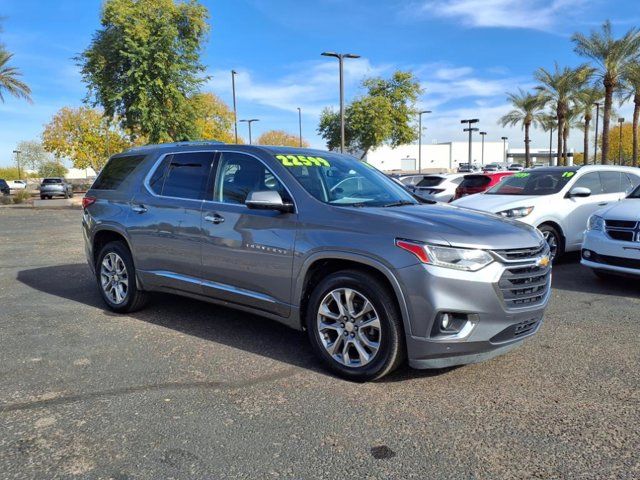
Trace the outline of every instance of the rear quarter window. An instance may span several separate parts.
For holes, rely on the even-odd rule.
[[[146,157],[143,155],[138,155],[136,156],[127,156],[115,157],[109,160],[97,178],[92,187],[92,189],[101,190],[116,190],[123,182],[135,169],[142,161]]]

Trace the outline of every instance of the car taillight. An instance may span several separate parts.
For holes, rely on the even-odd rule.
[[[89,206],[96,202],[96,198],[94,197],[88,197],[86,196],[82,198],[82,208],[85,209]]]

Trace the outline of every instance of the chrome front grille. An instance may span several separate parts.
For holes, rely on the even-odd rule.
[[[605,230],[607,235],[611,238],[615,240],[631,242],[640,242],[640,222],[621,220],[605,220]]]
[[[497,288],[507,309],[513,309],[530,307],[543,304],[550,288],[551,266],[548,256],[549,251],[547,244],[543,242],[537,247],[520,249],[498,250],[493,252],[502,262],[505,266],[505,270],[497,284]]]

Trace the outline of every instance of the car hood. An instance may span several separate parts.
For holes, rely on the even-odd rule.
[[[542,236],[535,228],[521,222],[506,219],[490,214],[444,204],[418,205],[395,207],[364,208],[355,210],[360,214],[374,218],[366,219],[368,225],[377,230],[390,231],[397,237],[433,243],[446,244],[455,246],[490,249],[533,248],[542,243]]]
[[[594,213],[608,220],[617,220],[640,221],[640,199],[627,199],[617,202],[605,208]]]
[[[534,206],[539,202],[540,198],[548,198],[551,196],[543,196],[503,195],[486,194],[482,193],[463,197],[453,202],[454,205],[471,209],[495,213],[514,208]]]

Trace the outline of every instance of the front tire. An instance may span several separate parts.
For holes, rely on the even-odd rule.
[[[550,258],[555,264],[564,254],[564,241],[562,236],[552,225],[545,224],[538,227],[539,231],[543,234],[545,240],[549,246],[550,252]]]
[[[306,325],[310,341],[315,352],[327,367],[340,376],[352,381],[365,381],[379,379],[396,369],[405,358],[405,341],[401,317],[392,293],[375,276],[355,270],[346,270],[334,273],[323,279],[311,293],[306,314]]]
[[[115,241],[106,244],[101,250],[96,261],[96,279],[101,296],[109,309],[118,313],[127,313],[136,311],[142,308],[147,300],[147,293],[137,288],[135,269],[130,251],[124,243],[119,241]]]

